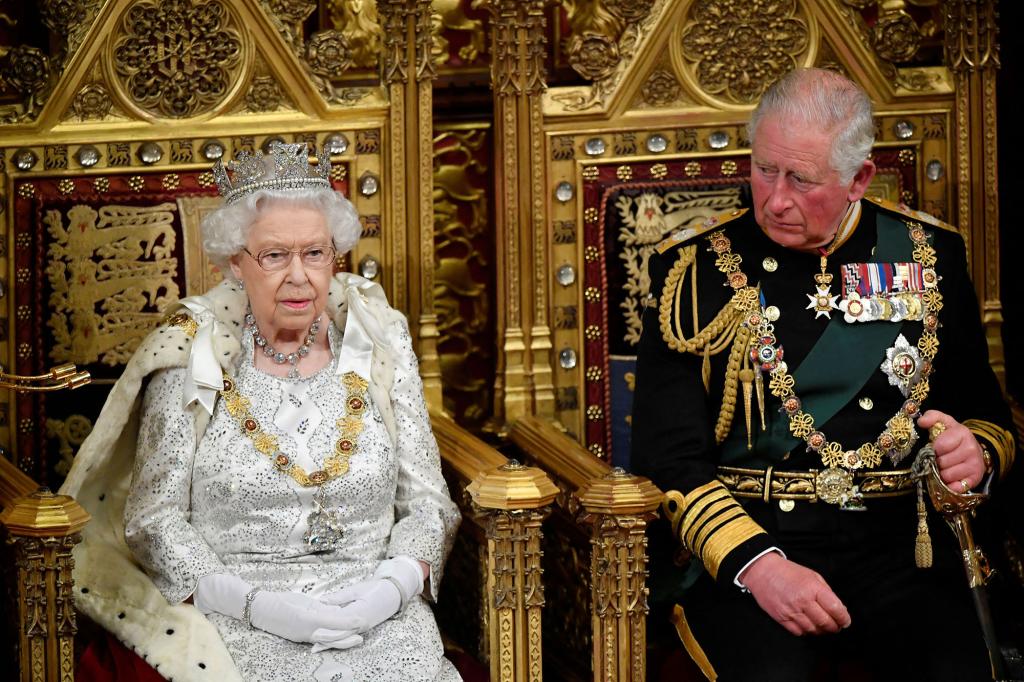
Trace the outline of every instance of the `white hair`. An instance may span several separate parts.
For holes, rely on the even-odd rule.
[[[338,191],[319,189],[275,190],[262,189],[251,193],[230,204],[224,204],[205,216],[202,221],[203,246],[212,263],[218,267],[226,277],[233,277],[229,265],[230,258],[241,251],[245,247],[251,227],[270,206],[283,204],[304,206],[321,211],[331,233],[333,244],[339,255],[347,252],[357,243],[362,231],[358,216],[352,203]]]
[[[775,116],[785,121],[802,126],[811,126],[831,134],[830,166],[839,174],[841,182],[846,183],[858,172],[869,155],[875,138],[875,131],[871,101],[863,89],[841,74],[834,71],[814,68],[800,68],[789,72],[769,87],[752,113],[748,127],[748,137],[753,145],[759,124],[767,116]]]

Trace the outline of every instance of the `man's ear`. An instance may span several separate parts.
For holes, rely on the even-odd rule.
[[[865,160],[860,168],[854,176],[848,192],[847,200],[852,203],[861,199],[866,192],[876,172],[876,167],[872,160]]]

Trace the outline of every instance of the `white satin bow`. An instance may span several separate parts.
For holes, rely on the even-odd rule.
[[[207,413],[212,416],[217,395],[223,384],[222,371],[215,354],[213,343],[216,320],[212,312],[212,303],[205,296],[195,296],[180,300],[179,304],[188,309],[199,326],[193,339],[189,355],[188,370],[184,385],[183,406],[187,407],[198,400]]]
[[[337,372],[339,376],[349,372],[354,372],[367,381],[371,380],[371,371],[374,345],[386,346],[385,332],[377,319],[369,310],[370,300],[378,301],[386,304],[386,298],[380,285],[357,275],[349,273],[341,273],[335,277],[344,285],[349,311],[344,331],[342,346],[338,357]]]

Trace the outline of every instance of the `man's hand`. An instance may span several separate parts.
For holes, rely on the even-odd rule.
[[[851,619],[847,609],[819,574],[773,552],[756,559],[739,577],[739,581],[749,589],[759,605],[768,615],[794,635],[834,633],[850,625]]]
[[[986,471],[981,446],[969,429],[950,416],[937,410],[928,410],[916,421],[919,427],[926,430],[940,422],[944,424],[946,428],[935,440],[933,444],[937,463],[942,480],[955,493],[966,493],[981,483]]]

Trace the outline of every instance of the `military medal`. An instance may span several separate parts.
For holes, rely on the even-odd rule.
[[[857,292],[852,292],[839,303],[838,307],[844,314],[844,322],[851,323],[861,321],[867,321],[868,314],[867,302],[862,300],[860,296]]]
[[[815,319],[823,315],[830,320],[832,309],[838,309],[837,301],[838,295],[831,295],[832,274],[826,272],[828,256],[834,248],[836,241],[827,249],[819,249],[820,255],[820,273],[815,275],[816,289],[815,294],[807,294],[810,301],[806,308],[815,310]]]
[[[830,311],[838,308],[837,303],[838,296],[830,295],[830,287],[820,287],[819,285],[816,294],[807,294],[810,301],[806,309],[813,309],[815,312],[815,318],[819,317],[823,315],[830,320]]]
[[[843,296],[837,307],[844,313],[843,320],[848,323],[880,321],[901,322],[905,320],[921,321],[924,315],[924,293],[938,281],[933,268],[924,268],[921,263],[850,263],[841,266]]]

